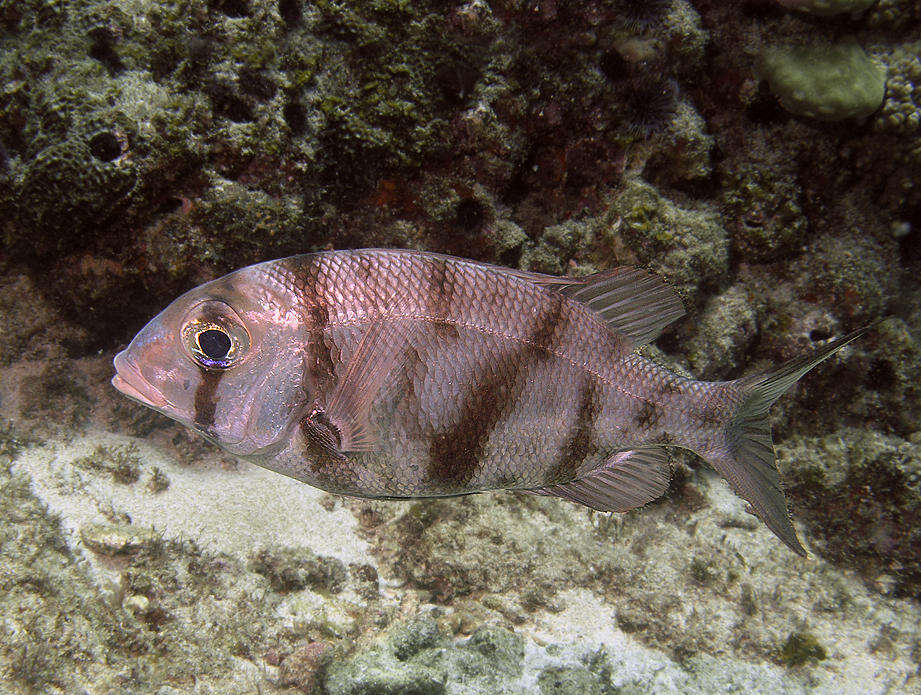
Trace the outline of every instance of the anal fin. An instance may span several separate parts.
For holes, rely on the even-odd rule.
[[[555,485],[531,491],[536,494],[557,496],[589,507],[596,510],[623,512],[642,506],[660,497],[667,489],[672,471],[665,449],[659,447],[625,451],[615,454],[602,467],[583,477],[564,484]]]

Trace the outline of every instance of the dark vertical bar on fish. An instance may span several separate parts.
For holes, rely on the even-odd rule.
[[[391,249],[309,254],[251,266],[188,292],[152,320],[117,358],[114,385],[125,394],[193,428],[240,457],[334,493],[376,498],[436,497],[510,488],[557,496],[601,510],[622,511],[645,504],[665,492],[671,471],[664,444],[692,449],[710,462],[791,550],[804,553],[790,521],[773,456],[767,409],[804,373],[864,333],[865,328],[764,376],[727,382],[698,382],[670,373],[634,352],[684,312],[676,295],[659,280],[640,270],[619,267],[587,278],[555,278],[434,254]],[[227,336],[205,343],[231,347],[223,354],[203,355],[197,338],[207,329]]]

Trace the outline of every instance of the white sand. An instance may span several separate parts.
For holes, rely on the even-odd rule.
[[[368,545],[355,534],[357,523],[353,515],[340,506],[329,513],[318,504],[323,492],[278,474],[242,462],[238,470],[228,471],[196,465],[185,466],[140,440],[96,430],[67,444],[56,443],[28,450],[14,462],[14,470],[23,472],[31,478],[34,491],[72,532],[71,541],[79,545],[77,530],[86,522],[105,521],[102,510],[127,513],[133,523],[155,528],[166,538],[192,538],[205,549],[245,557],[258,548],[273,544],[308,547],[319,554],[336,557],[344,562],[367,562]],[[99,444],[110,446],[133,444],[138,447],[143,472],[140,481],[130,485],[116,483],[105,474],[86,471],[74,466],[72,461],[92,453]],[[169,488],[159,493],[148,492],[144,483],[155,465],[169,478]]]

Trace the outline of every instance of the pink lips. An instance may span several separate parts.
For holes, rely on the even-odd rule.
[[[139,402],[144,405],[155,408],[162,408],[169,405],[169,401],[141,375],[135,366],[131,363],[126,355],[126,350],[116,354],[114,361],[116,372],[111,381],[112,385],[119,391],[130,398]]]

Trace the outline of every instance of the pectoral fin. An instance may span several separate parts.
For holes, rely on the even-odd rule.
[[[403,327],[398,320],[382,320],[371,323],[350,359],[347,368],[325,404],[317,404],[302,422],[302,430],[309,443],[342,457],[345,452],[368,451],[375,449],[379,440],[369,419],[371,406],[387,379],[399,362],[406,342]]]
[[[671,477],[671,468],[664,448],[651,448],[618,452],[605,465],[588,475],[571,482],[531,491],[535,494],[557,496],[589,507],[596,510],[623,512],[642,506],[661,496],[667,488]]]
[[[331,422],[324,411],[315,408],[301,420],[301,430],[307,450],[318,455],[321,460],[327,457],[335,459],[346,459],[345,453],[342,448],[341,432],[337,426]]]

